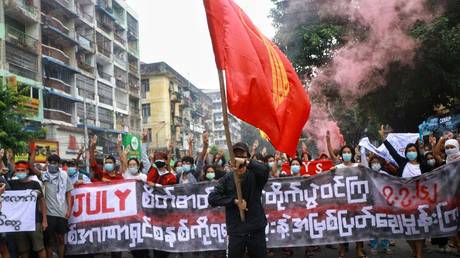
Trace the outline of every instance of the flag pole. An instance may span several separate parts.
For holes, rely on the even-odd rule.
[[[231,163],[232,165],[232,169],[235,169],[235,158],[232,146],[231,136],[230,134],[228,117],[227,106],[226,90],[225,79],[225,75],[223,70],[218,70],[220,89],[222,107],[224,128],[226,139],[228,149]],[[238,202],[241,203],[243,199],[242,198],[241,182],[238,174],[233,170],[234,179],[237,195]],[[239,209],[241,222],[245,222],[245,212],[240,207]]]

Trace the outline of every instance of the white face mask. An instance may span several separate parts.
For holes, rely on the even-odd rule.
[[[138,173],[138,168],[136,167],[129,167],[128,170],[130,174],[134,175]]]
[[[371,169],[376,172],[379,172],[381,169],[381,165],[378,163],[372,163],[371,165]]]
[[[456,155],[459,151],[459,149],[455,147],[455,148],[446,149],[445,151],[447,156],[449,156]]]

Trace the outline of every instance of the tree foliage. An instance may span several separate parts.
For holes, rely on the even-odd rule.
[[[31,90],[27,87],[23,87],[21,86],[16,89],[10,87],[3,83],[3,78],[0,81],[0,147],[12,149],[14,154],[26,151],[28,143],[31,139],[43,136],[43,131],[35,132],[25,131],[27,111],[23,104],[29,99],[25,97]]]
[[[460,3],[456,0],[444,0],[442,1],[429,1],[434,6],[443,5],[443,14],[429,23],[418,23],[407,33],[416,39],[419,45],[415,53],[415,57],[411,65],[404,65],[396,61],[390,64],[388,71],[384,76],[385,85],[361,97],[352,105],[345,106],[339,94],[331,87],[323,87],[322,92],[330,102],[334,116],[343,132],[348,143],[355,143],[364,135],[376,135],[379,123],[390,124],[395,131],[417,131],[417,126],[429,116],[434,115],[434,107],[441,105],[451,110],[458,109],[460,90]],[[341,46],[350,40],[362,40],[366,35],[366,28],[360,28],[354,24],[334,17],[326,19],[320,18],[318,14],[310,14],[311,18],[307,19],[300,19],[305,13],[292,13],[288,7],[289,2],[296,2],[296,0],[272,0],[276,7],[271,12],[277,32],[275,40],[286,53],[297,69],[301,78],[310,78],[315,72],[313,68],[327,65],[332,57],[333,50]],[[314,11],[315,1],[310,1]]]

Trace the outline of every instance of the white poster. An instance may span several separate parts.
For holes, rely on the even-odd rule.
[[[32,190],[23,190],[19,191],[6,191],[0,198],[1,205],[0,224],[0,233],[9,232],[34,231],[36,225],[35,221],[37,196],[36,192]]]
[[[387,136],[388,142],[393,146],[400,156],[405,157],[404,151],[407,144],[416,142],[419,136],[418,134],[414,133],[392,133]],[[386,160],[390,161],[392,164],[397,165],[394,159],[392,158],[384,144],[381,144],[378,148],[371,144],[368,138],[367,137],[360,139],[359,146],[366,148],[369,151],[374,153],[378,155]]]

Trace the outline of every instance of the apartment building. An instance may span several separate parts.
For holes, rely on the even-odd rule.
[[[142,80],[141,84],[143,128],[147,130],[152,149],[162,149],[167,148],[170,142],[176,146],[176,155],[185,153],[188,149],[187,139],[192,136],[195,142],[194,151],[198,151],[202,145],[202,133],[211,129],[211,99],[199,89],[170,66],[162,61],[158,63],[144,64],[141,65]]]
[[[138,40],[138,20],[135,13],[121,0],[3,0],[1,21],[7,32],[2,43],[1,69],[3,77],[8,78],[14,76],[18,82],[31,86],[31,97],[39,103],[37,115],[31,119],[47,129],[47,139],[60,141],[60,155],[65,158],[72,158],[78,149],[77,145],[84,142],[83,126],[87,125],[91,134],[98,134],[105,152],[111,152],[118,132],[141,132],[140,101],[140,78]]]
[[[213,136],[212,143],[221,149],[227,149],[227,146],[225,134],[223,122],[222,101],[221,96],[219,90],[203,90],[212,100],[212,132]],[[232,143],[235,143],[241,141],[241,122],[235,117],[229,113],[229,125]]]

